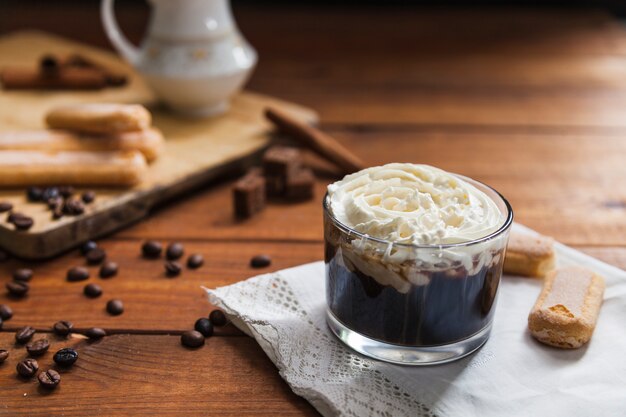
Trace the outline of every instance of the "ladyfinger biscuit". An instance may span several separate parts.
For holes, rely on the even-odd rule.
[[[536,236],[521,233],[511,232],[506,252],[504,264],[504,273],[506,274],[536,277],[542,277],[555,267],[555,254],[553,246],[553,239],[545,236]]]
[[[7,151],[0,151],[0,186],[51,185],[63,184],[88,185],[131,186],[139,183],[147,168],[146,160],[139,151],[93,152],[78,151],[74,152]]]
[[[589,341],[595,328],[605,288],[604,278],[585,268],[577,266],[572,266],[551,272],[545,279],[543,288],[529,316],[528,323],[531,334],[542,343],[566,349],[577,348]]]
[[[151,116],[147,109],[140,105],[136,105],[109,103],[92,103],[88,104],[79,104],[59,107],[52,110],[46,115],[46,122],[50,128],[73,130],[92,133],[114,133],[143,130],[149,127],[151,123]]]
[[[0,151],[9,150],[66,151],[104,151],[137,150],[142,152],[148,162],[155,160],[162,150],[164,142],[161,132],[153,127],[144,130],[106,135],[82,134],[69,131],[57,130],[24,131],[6,132],[0,133]]]

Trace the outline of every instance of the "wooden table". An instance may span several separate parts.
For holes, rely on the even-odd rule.
[[[238,8],[240,27],[260,52],[261,61],[249,87],[318,109],[324,128],[373,166],[397,160],[431,164],[484,181],[502,192],[513,205],[517,221],[614,265],[626,267],[626,31],[607,15],[593,11],[440,11]],[[201,350],[193,351],[181,348],[178,335],[211,310],[199,286],[225,286],[253,275],[322,259],[322,224],[320,200],[329,179],[319,179],[315,201],[294,205],[272,205],[256,218],[237,224],[232,217],[229,181],[210,186],[160,209],[145,221],[99,242],[122,267],[119,276],[109,280],[91,279],[104,287],[104,295],[95,301],[82,296],[83,283],[66,283],[64,276],[67,268],[84,262],[76,252],[36,266],[30,296],[18,302],[0,294],[0,303],[11,304],[16,314],[0,333],[0,348],[10,348],[12,357],[0,369],[0,415],[20,416],[209,415],[315,415],[316,411],[304,400],[293,394],[255,342],[229,326],[219,329]],[[46,335],[54,342],[51,351],[69,344],[77,346],[81,358],[53,394],[39,391],[36,382],[24,382],[15,377],[14,364],[26,354],[13,345],[13,330],[27,324],[44,332],[60,319],[73,321],[78,328],[100,326],[115,334],[95,343]],[[94,9],[65,14],[44,7],[43,11],[14,12],[6,30],[28,25],[26,16],[48,13],[40,26],[101,45],[104,41]],[[188,253],[199,252],[206,257],[206,266],[173,279],[163,277],[162,262],[141,260],[138,249],[145,239],[183,242]],[[103,308],[109,298],[122,298],[127,310],[122,316],[110,317]],[[272,255],[272,266],[261,271],[248,267],[249,257],[261,253]],[[0,265],[2,284],[22,262],[14,260]],[[146,19],[142,10],[132,10],[122,21]],[[49,367],[52,358],[49,352],[39,363]],[[138,39],[141,29],[131,29],[131,37]]]

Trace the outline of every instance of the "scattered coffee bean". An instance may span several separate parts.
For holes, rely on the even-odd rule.
[[[98,328],[89,328],[85,333],[85,334],[89,339],[96,340],[100,339],[106,336],[106,333],[104,329]]]
[[[17,373],[22,377],[29,378],[35,375],[39,368],[38,363],[35,359],[27,358],[17,364],[16,369]]]
[[[87,241],[81,245],[80,250],[83,255],[85,255],[90,251],[97,248],[98,247],[96,242],[94,241]]]
[[[204,259],[202,255],[198,254],[193,254],[188,258],[187,262],[187,266],[192,269],[196,269],[202,266],[204,262]]]
[[[181,336],[181,343],[185,346],[192,348],[196,348],[204,345],[205,341],[205,337],[199,332],[194,330],[184,332]]]
[[[48,187],[43,190],[41,197],[41,201],[47,202],[50,199],[59,197],[60,195],[59,189],[56,187]]]
[[[209,316],[209,319],[213,325],[219,327],[223,326],[227,324],[227,319],[223,311],[219,310],[216,309],[211,312]]]
[[[47,205],[50,210],[62,209],[62,208],[64,201],[62,197],[59,196],[48,199],[46,202]]]
[[[79,266],[71,268],[67,272],[67,273],[66,277],[68,281],[73,282],[85,280],[89,278],[89,271],[84,267]]]
[[[71,322],[62,320],[57,322],[53,325],[53,331],[56,335],[61,336],[66,336],[70,334],[74,325]]]
[[[5,284],[9,294],[15,297],[21,297],[25,296],[28,292],[30,288],[27,282],[19,281],[12,281],[14,282],[9,282]]]
[[[7,350],[1,349],[0,350],[0,364],[1,364],[9,357],[9,353]]]
[[[38,187],[29,187],[27,190],[27,197],[28,201],[33,202],[38,202],[42,200],[43,191],[44,190]]]
[[[7,216],[6,221],[10,223],[14,223],[15,220],[19,218],[26,218],[27,216],[22,213],[16,212],[12,212]]]
[[[25,327],[18,329],[15,334],[15,338],[16,342],[20,344],[24,344],[28,342],[33,336],[35,333],[35,329],[29,326],[25,326]]]
[[[58,187],[58,192],[63,198],[67,198],[71,197],[74,193],[74,188],[70,186],[60,186],[62,187]]]
[[[108,278],[116,276],[118,272],[118,264],[112,261],[108,261],[103,264],[101,268],[100,267],[99,276],[102,278]]]
[[[61,206],[59,206],[52,209],[52,216],[53,220],[57,220],[63,217],[64,216],[63,207]]]
[[[114,299],[107,302],[106,309],[108,313],[115,316],[120,315],[124,312],[124,308],[123,303],[120,299]]]
[[[9,254],[5,251],[1,249],[0,250],[0,262],[4,262],[8,260],[9,258]]]
[[[96,195],[96,194],[94,191],[90,190],[84,192],[81,197],[84,203],[89,204],[95,201]]]
[[[199,332],[205,337],[209,337],[213,335],[214,330],[213,325],[209,319],[205,318],[200,318],[195,322],[194,329]]]
[[[182,269],[182,267],[178,262],[174,261],[169,261],[165,263],[165,271],[167,276],[169,277],[173,277],[177,276],[181,273]]]
[[[5,201],[1,201],[3,202],[0,202],[0,213],[2,213],[10,211],[13,209],[13,205],[9,202]]]
[[[16,270],[13,272],[13,279],[16,281],[30,281],[33,275],[33,271],[30,269],[25,268],[21,268]]]
[[[271,264],[271,260],[270,256],[262,254],[263,255],[258,255],[253,257],[250,262],[250,266],[254,268],[261,268],[269,266]]]
[[[97,248],[90,250],[85,256],[88,264],[93,265],[97,265],[102,263],[106,257],[106,253],[103,249],[99,248]]]
[[[61,377],[59,373],[52,369],[47,370],[47,371],[39,373],[38,378],[40,385],[45,388],[50,389],[54,389],[61,382]]]
[[[142,245],[142,252],[144,257],[153,259],[158,258],[161,254],[162,250],[162,246],[159,242],[151,240],[146,242]]]
[[[55,353],[53,357],[54,362],[58,365],[64,367],[68,367],[74,364],[78,358],[78,354],[75,349],[69,348],[63,348]]]
[[[168,245],[166,252],[166,258],[169,260],[176,260],[182,257],[184,253],[184,248],[182,244],[177,242]]]
[[[3,320],[8,320],[12,318],[13,314],[12,308],[9,306],[5,304],[0,304],[0,318]]]
[[[63,213],[69,215],[75,216],[80,215],[84,213],[85,208],[84,204],[80,198],[76,197],[71,197],[66,199],[63,207]]]
[[[47,352],[49,348],[50,344],[47,339],[40,339],[26,345],[26,349],[30,356],[40,356]]]
[[[92,283],[89,284],[87,284],[84,288],[84,295],[85,295],[90,298],[96,298],[102,295],[102,289],[99,285]]]
[[[17,230],[24,231],[28,230],[33,226],[34,222],[34,221],[31,217],[25,216],[21,215],[23,216],[15,217],[12,222]]]

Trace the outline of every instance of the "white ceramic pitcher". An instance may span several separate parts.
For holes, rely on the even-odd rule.
[[[148,0],[153,9],[146,37],[138,48],[131,44],[121,32],[115,19],[113,10],[114,0],[101,0],[101,17],[107,35],[119,53],[140,72],[159,98],[172,109],[193,116],[205,116],[218,114],[227,110],[229,98],[243,86],[257,61],[256,51],[248,44],[239,31],[232,16],[229,0]]]

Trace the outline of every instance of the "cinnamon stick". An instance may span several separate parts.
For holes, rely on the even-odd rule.
[[[351,152],[332,137],[313,127],[301,122],[284,112],[276,109],[269,108],[265,110],[265,115],[278,129],[291,137],[295,140],[337,165],[346,174],[361,170],[365,168],[365,164]]]

